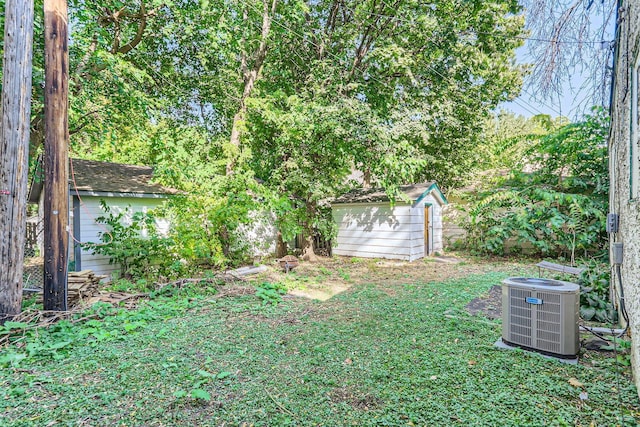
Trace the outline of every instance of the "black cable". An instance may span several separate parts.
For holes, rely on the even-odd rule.
[[[595,331],[591,328],[584,325],[580,325],[583,329],[597,337],[605,341],[610,342],[613,340],[609,338],[608,338],[604,335],[600,333]],[[613,333],[613,328],[612,331]]]
[[[619,338],[626,334],[629,328],[629,317],[626,309],[624,293],[621,274],[621,265],[616,263],[616,272],[618,280],[620,292],[619,300],[621,312],[625,321],[625,329],[615,338]]]
[[[624,292],[622,283],[621,270],[621,264],[615,264],[615,272],[618,280],[620,291],[619,302],[620,306],[620,310],[625,321],[625,328],[618,334],[613,334],[613,327],[612,330],[612,339],[607,338],[603,335],[595,331],[591,328],[584,325],[580,325],[583,329],[589,332],[599,338],[605,341],[609,342],[613,341],[615,347],[615,339],[623,337],[627,333],[629,329],[629,318],[627,310],[626,311]]]

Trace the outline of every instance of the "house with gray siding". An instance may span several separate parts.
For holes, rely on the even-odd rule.
[[[610,179],[610,212],[618,217],[618,228],[614,226],[610,236],[613,290],[617,297],[616,301],[620,313],[626,310],[630,334],[632,339],[631,357],[636,385],[640,391],[640,105],[640,25],[640,1],[621,0],[619,4],[617,24],[614,64],[614,77],[611,100],[611,129],[609,143]]]
[[[443,250],[442,225],[442,208],[448,202],[435,181],[399,187],[399,196],[393,203],[383,189],[356,189],[332,201],[332,214],[338,230],[332,249],[334,255],[374,258],[398,259],[413,261]]]

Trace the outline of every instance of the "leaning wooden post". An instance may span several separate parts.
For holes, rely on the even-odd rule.
[[[24,250],[26,226],[27,180],[32,81],[32,50],[34,6],[32,1],[16,0],[6,0],[5,5],[3,72],[0,134],[0,324],[20,313],[22,297]]]
[[[63,311],[67,309],[67,286],[69,219],[68,153],[68,20],[66,0],[44,0],[45,57],[45,104],[44,187],[44,256],[45,268],[43,304],[45,310]]]

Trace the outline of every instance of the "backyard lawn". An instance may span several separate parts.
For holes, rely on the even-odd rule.
[[[94,309],[90,314],[105,314],[104,319],[60,324],[0,353],[3,368],[0,372],[0,426],[116,426],[261,426],[423,425],[437,426],[597,426],[636,425],[640,417],[638,398],[625,357],[618,366],[610,353],[585,352],[578,366],[565,365],[527,352],[495,349],[494,343],[500,336],[500,321],[468,314],[464,306],[510,275],[531,274],[525,265],[466,262],[445,265],[432,262],[398,263],[385,270],[384,263],[356,261],[298,270],[286,277],[273,273],[240,285],[227,285],[206,293],[196,287],[166,290],[133,310],[110,316],[107,305]],[[276,305],[279,286],[262,285],[256,295],[256,285],[278,279],[305,292],[341,280],[342,292],[325,301],[287,295]]]

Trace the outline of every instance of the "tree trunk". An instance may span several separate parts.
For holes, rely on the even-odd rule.
[[[314,245],[313,230],[310,235],[305,235],[303,242],[304,246],[303,248],[302,259],[306,261],[314,262],[318,262],[318,257],[314,251]]]
[[[363,188],[370,188],[371,186],[371,172],[370,168],[366,168],[364,172],[363,173]]]
[[[0,325],[21,312],[24,253],[26,228],[27,184],[32,78],[32,55],[34,6],[32,1],[14,0],[6,0],[5,5],[3,76],[0,135]]]
[[[277,235],[276,248],[276,256],[277,258],[281,258],[287,255],[287,242],[284,241],[281,232],[278,231]]]
[[[306,217],[304,226],[303,230],[304,234],[302,253],[302,259],[306,261],[314,262],[318,261],[318,257],[316,255],[314,251],[314,230],[312,221],[316,214],[316,206],[315,202],[310,201],[306,201]]]
[[[225,258],[230,259],[231,252],[230,239],[230,234],[228,229],[226,225],[221,225],[218,232],[218,236],[221,246],[223,254]]]
[[[44,253],[45,269],[43,302],[45,310],[63,311],[67,309],[68,228],[69,221],[68,146],[69,137],[68,125],[68,20],[66,0],[44,0],[45,57],[45,126],[44,169],[45,174],[44,189]]]
[[[267,39],[269,35],[272,21],[277,4],[277,0],[272,0],[271,7],[269,7],[268,0],[263,0],[263,5],[262,26],[260,43],[251,56],[253,63],[249,69],[247,53],[242,51],[241,64],[241,69],[244,86],[238,110],[234,116],[232,126],[230,140],[230,146],[226,168],[226,174],[231,176],[236,165],[236,161],[240,153],[242,128],[246,117],[247,108],[246,103],[254,88],[256,82],[262,70],[267,51]],[[249,25],[248,20],[248,13],[246,7],[243,16],[246,25]]]

